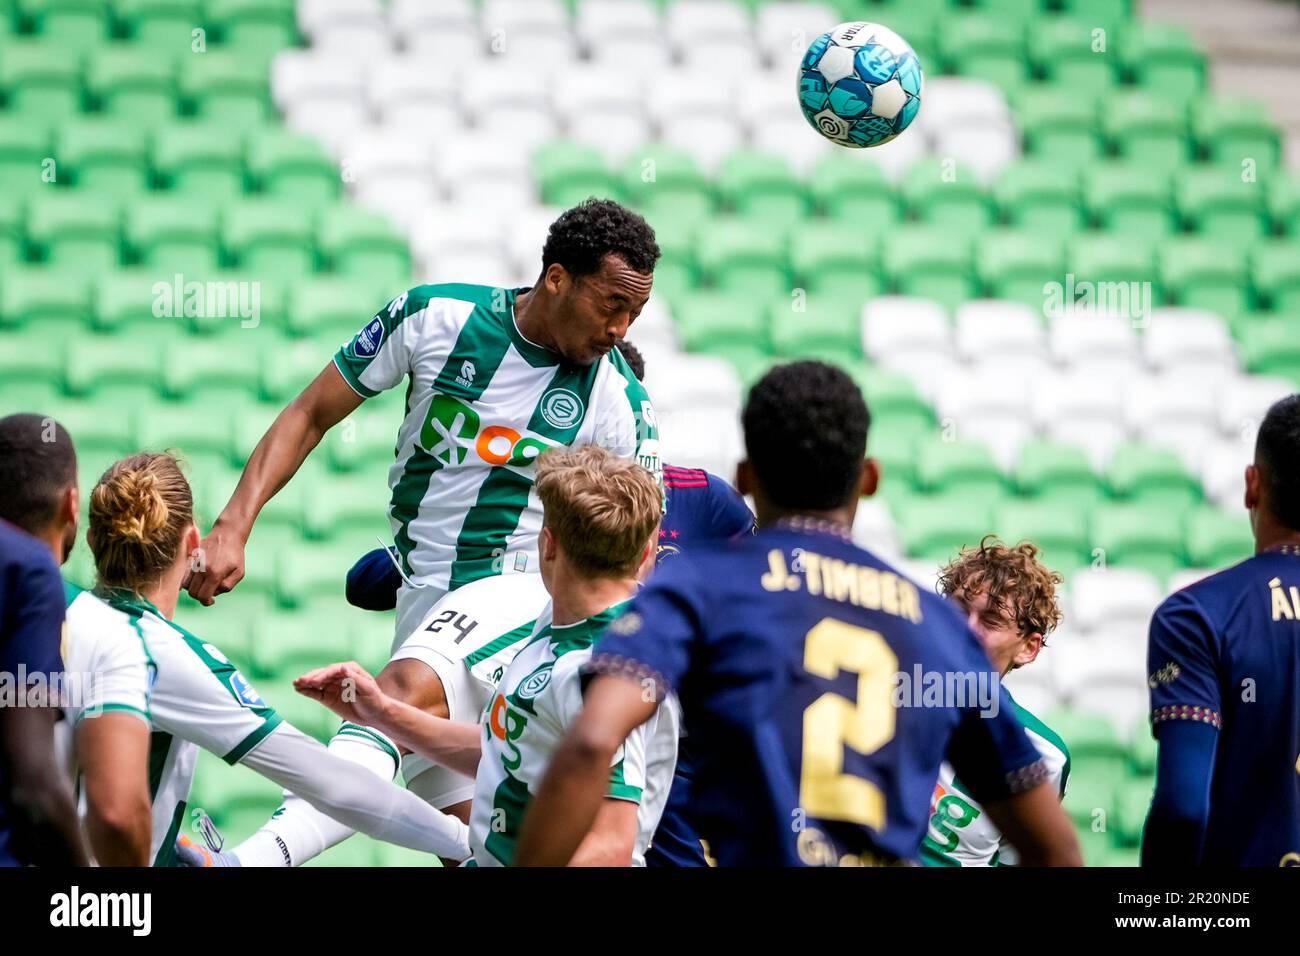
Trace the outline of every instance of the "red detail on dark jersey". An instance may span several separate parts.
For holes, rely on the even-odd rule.
[[[708,475],[705,470],[684,468],[672,466],[664,466],[664,478],[666,486],[672,488],[708,488]]]

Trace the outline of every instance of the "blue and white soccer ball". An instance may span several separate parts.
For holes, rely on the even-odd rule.
[[[893,31],[878,24],[860,21],[844,23],[817,38],[810,46],[801,63],[799,82],[799,103],[806,119],[820,134],[840,145],[853,148],[876,146],[893,140],[912,122],[920,108],[923,82],[921,65],[911,46]]]

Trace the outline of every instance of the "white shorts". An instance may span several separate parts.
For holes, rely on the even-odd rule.
[[[543,613],[550,599],[539,574],[508,572],[467,584],[439,600],[393,653],[392,661],[412,659],[422,661],[440,677],[451,720],[477,723],[507,666],[530,636],[533,622]],[[474,780],[412,753],[403,759],[403,774],[409,786],[418,775],[420,784],[409,787],[440,810],[473,797]]]

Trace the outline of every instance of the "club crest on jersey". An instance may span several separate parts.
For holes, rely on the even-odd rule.
[[[370,321],[357,335],[352,344],[352,353],[359,358],[373,358],[377,353],[382,343],[385,331],[381,319],[377,317]]]
[[[546,664],[528,676],[518,687],[514,695],[521,700],[531,700],[538,696],[549,683],[552,674],[553,664]]]
[[[236,697],[242,705],[251,709],[262,708],[268,706],[258,693],[242,674],[237,670],[232,672],[229,678],[229,683]]]
[[[553,427],[560,429],[567,429],[581,421],[585,410],[581,398],[572,391],[561,388],[553,388],[543,395],[540,405],[541,414],[544,420]]]

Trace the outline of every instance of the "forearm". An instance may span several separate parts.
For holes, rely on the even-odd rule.
[[[376,728],[390,737],[400,745],[440,765],[472,778],[476,776],[481,755],[482,729],[479,724],[438,717],[398,700],[389,698],[381,719],[375,723]]]
[[[86,833],[94,859],[101,866],[148,866],[151,837],[151,823],[150,806],[146,796],[142,814],[138,809],[121,814],[103,814],[92,808],[86,817],[85,824]]]
[[[217,519],[216,525],[230,528],[246,540],[260,511],[271,498],[282,489],[299,469],[310,452],[318,445],[328,428],[311,414],[304,396],[300,395],[284,408],[252,452],[231,498]]]
[[[1030,789],[1000,801],[988,803],[985,808],[990,818],[1004,836],[1016,849],[1021,866],[1083,866],[1083,860],[1073,826],[1060,804],[1057,784],[1049,780]]]
[[[356,830],[380,840],[458,860],[469,856],[467,825],[454,817],[441,813],[411,793],[391,783],[377,782],[373,772],[329,752],[324,746],[288,725],[280,726],[240,761],[309,803],[319,811]]]
[[[1168,722],[1160,728],[1156,784],[1152,805],[1144,830],[1140,860],[1144,866],[1193,866],[1199,864],[1209,812],[1211,783],[1218,734],[1214,727],[1190,721]]]
[[[12,708],[0,716],[2,759],[10,771],[10,802],[16,843],[25,859],[36,865],[86,865],[87,861],[74,799],[63,770],[57,765],[52,730],[53,718],[49,711],[37,708]]]

